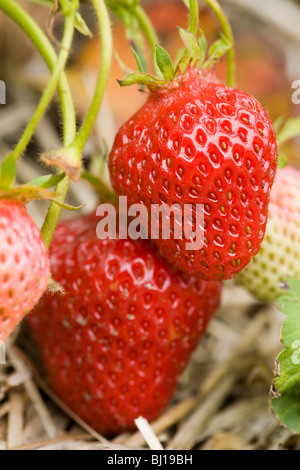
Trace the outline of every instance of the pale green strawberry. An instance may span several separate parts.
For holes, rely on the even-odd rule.
[[[286,167],[277,171],[276,179],[271,194],[271,200],[269,208],[269,215],[265,237],[259,252],[252,260],[248,266],[236,277],[236,281],[244,286],[259,299],[265,301],[274,301],[281,293],[279,285],[283,281],[289,276],[294,276],[300,280],[300,171],[290,167]]]

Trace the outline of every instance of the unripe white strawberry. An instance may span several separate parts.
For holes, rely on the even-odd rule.
[[[287,166],[287,167],[277,171],[276,179],[271,194],[271,200],[269,208],[269,215],[265,237],[259,252],[252,260],[248,266],[237,276],[236,281],[244,286],[259,299],[263,301],[274,301],[280,295],[281,291],[279,286],[289,275],[300,279],[300,171]]]

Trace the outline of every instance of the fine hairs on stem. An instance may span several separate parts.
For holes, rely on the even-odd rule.
[[[113,45],[112,34],[109,16],[107,10],[104,0],[92,0],[93,5],[96,13],[99,25],[102,50],[102,56],[94,96],[86,117],[77,135],[71,144],[65,149],[68,154],[72,158],[77,162],[81,160],[82,151],[95,123],[102,101],[109,75],[111,65]],[[42,229],[42,233],[43,239],[47,247],[49,247],[58,221],[61,213],[62,207],[54,202],[52,202],[49,209],[44,223]],[[64,202],[67,195],[69,183],[69,178],[65,177],[57,186],[55,196],[59,202]]]

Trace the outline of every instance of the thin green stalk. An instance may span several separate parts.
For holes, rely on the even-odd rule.
[[[0,0],[0,8],[12,19],[16,22],[31,40],[38,50],[52,73],[57,66],[58,59],[54,49],[45,34],[32,18],[16,3],[12,0]],[[57,86],[59,98],[61,103],[63,122],[63,140],[65,146],[71,143],[74,139],[76,135],[76,118],[73,100],[68,81],[64,72],[62,72]],[[61,213],[61,207],[53,202],[50,207],[43,226],[42,235],[46,245],[49,248],[52,237],[56,227],[57,222]],[[56,199],[63,203],[67,195],[69,184],[69,178],[65,177],[57,186],[55,194]],[[71,46],[71,43],[67,37],[67,41],[64,45],[66,54]],[[67,28],[69,29],[71,33],[71,28]]]
[[[37,125],[47,108],[53,96],[62,73],[65,67],[69,54],[73,39],[75,24],[75,14],[76,10],[72,9],[65,19],[65,25],[63,38],[60,52],[58,56],[57,62],[53,70],[50,80],[35,112],[32,118],[27,126],[23,135],[12,154],[16,161],[21,154],[22,154],[29,142]],[[49,210],[43,225],[42,233],[42,237],[48,249],[49,248],[54,231],[61,212],[57,207],[54,207],[55,218],[50,216],[50,224],[49,221],[49,212],[51,215],[51,211]],[[67,177],[56,187],[56,194],[60,201],[64,201],[67,194],[69,184],[69,180]]]
[[[43,226],[41,230],[42,238],[48,250],[49,249],[56,227],[62,211],[62,206],[54,202],[52,202],[48,210]],[[69,181],[70,183],[69,177],[66,176],[57,186],[55,192],[55,197],[58,202],[64,203],[68,193],[69,185]]]
[[[149,18],[142,7],[138,5],[134,8],[133,12],[137,19],[139,23],[139,25],[144,34],[150,47],[152,53],[155,54],[156,49],[156,45],[159,45],[159,39],[155,30]]]
[[[104,0],[91,0],[95,10],[99,24],[100,30],[100,37],[102,49],[101,52],[101,62],[95,91],[93,99],[87,114],[77,135],[77,136],[73,142],[68,148],[70,152],[74,154],[78,160],[80,160],[83,149],[95,123],[102,101],[108,80],[111,67],[113,48],[113,41],[110,20]]]
[[[161,76],[160,70],[155,59],[156,50],[156,46],[160,44],[160,42],[156,32],[148,16],[144,10],[139,4],[134,8],[133,13],[138,21],[140,27],[143,32],[148,43],[152,54],[155,73],[159,76]]]
[[[99,194],[99,195],[107,200],[111,200],[117,203],[118,201],[118,197],[116,193],[108,187],[104,181],[103,182],[101,178],[94,175],[82,169],[81,178],[89,182]]]
[[[53,47],[45,34],[29,14],[19,5],[12,0],[0,0],[0,9],[19,25],[20,27],[31,40],[45,61],[51,72],[53,72],[58,60],[56,53]],[[76,135],[76,117],[73,100],[68,81],[64,72],[62,72],[57,87],[62,110],[63,128],[63,141],[65,146],[71,143],[74,139]],[[57,224],[62,208],[53,202],[50,207],[43,226],[42,235],[46,245],[49,248],[51,240]],[[57,186],[55,194],[56,199],[63,203],[67,195],[69,184],[69,178],[65,177]]]
[[[43,94],[37,107],[22,136],[19,140],[15,148],[11,154],[16,162],[21,155],[22,155],[31,139],[34,132],[40,120],[44,114],[48,106],[52,99],[58,84],[59,80],[64,69],[68,58],[73,38],[75,23],[75,8],[65,19],[65,26],[62,44],[58,57],[57,62],[53,70],[51,77]]]
[[[199,19],[199,9],[198,0],[190,0],[190,24],[189,31],[196,36],[197,36],[198,31]]]
[[[149,18],[144,9],[140,6],[138,2],[133,3],[129,0],[105,0],[107,4],[111,11],[115,13],[125,25],[127,28],[127,15],[136,20],[139,26],[139,28],[143,33],[151,51],[152,55],[154,68],[156,73],[160,76],[161,74],[155,60],[156,45],[159,45],[159,39],[153,26]]]
[[[215,13],[219,21],[225,36],[232,45],[231,49],[228,51],[227,55],[228,71],[228,75],[227,79],[228,85],[234,87],[235,85],[236,68],[235,61],[235,43],[232,29],[229,21],[223,9],[217,0],[205,0],[206,2]]]
[[[0,9],[19,25],[19,26],[31,40],[45,61],[51,72],[53,71],[57,61],[57,56],[53,47],[45,34],[29,14],[19,5],[13,0],[0,0]],[[76,118],[73,101],[68,81],[64,72],[61,75],[58,85],[58,93],[61,104],[63,124],[64,145],[67,145],[74,140],[76,133]]]
[[[87,140],[91,132],[98,114],[106,87],[109,75],[111,65],[113,42],[109,16],[105,4],[103,0],[92,0],[95,9],[99,24],[102,49],[101,63],[94,97],[89,110],[85,119],[77,136],[70,145],[66,148],[72,155],[75,160],[81,160],[82,151]],[[50,206],[42,229],[42,235],[45,245],[49,248],[53,236],[62,210],[61,206],[53,202]],[[69,178],[65,177],[57,186],[55,196],[58,201],[64,202],[67,195],[69,184]]]
[[[66,14],[64,35],[61,47],[61,51],[57,63],[57,68],[62,64],[59,64],[61,54],[65,53],[66,54],[63,66],[64,70],[72,43],[75,25],[75,16],[76,10],[74,8],[68,12],[67,10],[69,6],[65,1],[61,2],[63,9],[66,8],[64,13]],[[47,248],[49,249],[56,227],[62,211],[62,206],[52,201],[48,210],[41,232],[42,238]],[[57,186],[55,192],[55,197],[57,201],[64,203],[68,192],[70,179],[67,175]],[[71,139],[64,138],[64,146],[69,144],[75,139],[73,134]],[[72,20],[71,24],[72,26],[71,35],[68,35],[69,25],[70,18]],[[75,134],[76,136],[76,129]]]

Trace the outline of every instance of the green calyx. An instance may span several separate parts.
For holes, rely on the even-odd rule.
[[[234,46],[234,40],[230,24],[218,0],[205,0],[207,4],[214,12],[219,20],[224,35],[212,45],[207,54],[207,42],[203,31],[199,30],[199,9],[198,0],[182,0],[189,11],[189,30],[178,28],[185,47],[179,52],[179,59],[173,63],[167,51],[158,45],[159,40],[150,20],[140,4],[140,0],[105,0],[107,5],[119,18],[125,26],[126,33],[136,60],[138,71],[129,70],[119,60],[120,66],[124,69],[125,77],[117,82],[122,86],[140,85],[142,90],[145,85],[151,90],[158,89],[177,77],[185,74],[191,68],[197,67],[206,71],[213,67],[226,52],[228,57],[228,85],[234,86],[235,67],[234,60],[235,55]],[[146,55],[144,47],[144,39],[145,39],[153,56],[155,76],[148,73]]]
[[[0,181],[0,200],[11,200],[16,201],[22,204],[26,204],[34,200],[48,200],[54,202],[64,209],[72,211],[82,208],[84,206],[74,207],[63,203],[57,200],[53,188],[62,181],[65,176],[66,175],[61,172],[54,175],[44,175],[34,179],[23,185],[17,185],[10,187]]]
[[[0,200],[8,200],[15,201],[21,204],[25,205],[34,200],[46,200],[54,202],[62,208],[69,211],[76,211],[84,207],[83,205],[76,207],[70,205],[62,202],[58,200],[55,196],[55,192],[42,186],[38,186],[32,185],[29,183],[22,186],[15,186],[9,189],[0,187]]]
[[[232,46],[226,37],[222,35],[220,39],[215,42],[209,49],[207,55],[207,42],[203,31],[200,30],[197,36],[191,32],[183,29],[179,27],[179,32],[185,46],[185,48],[176,65],[173,62],[167,51],[162,47],[157,45],[155,51],[155,67],[159,70],[161,77],[146,73],[141,67],[141,62],[136,51],[134,53],[139,71],[129,73],[121,80],[117,80],[120,86],[130,86],[134,84],[143,85],[147,86],[150,90],[158,88],[173,80],[178,76],[186,74],[187,69],[197,67],[201,70],[207,71],[216,65],[222,56],[228,52]]]

